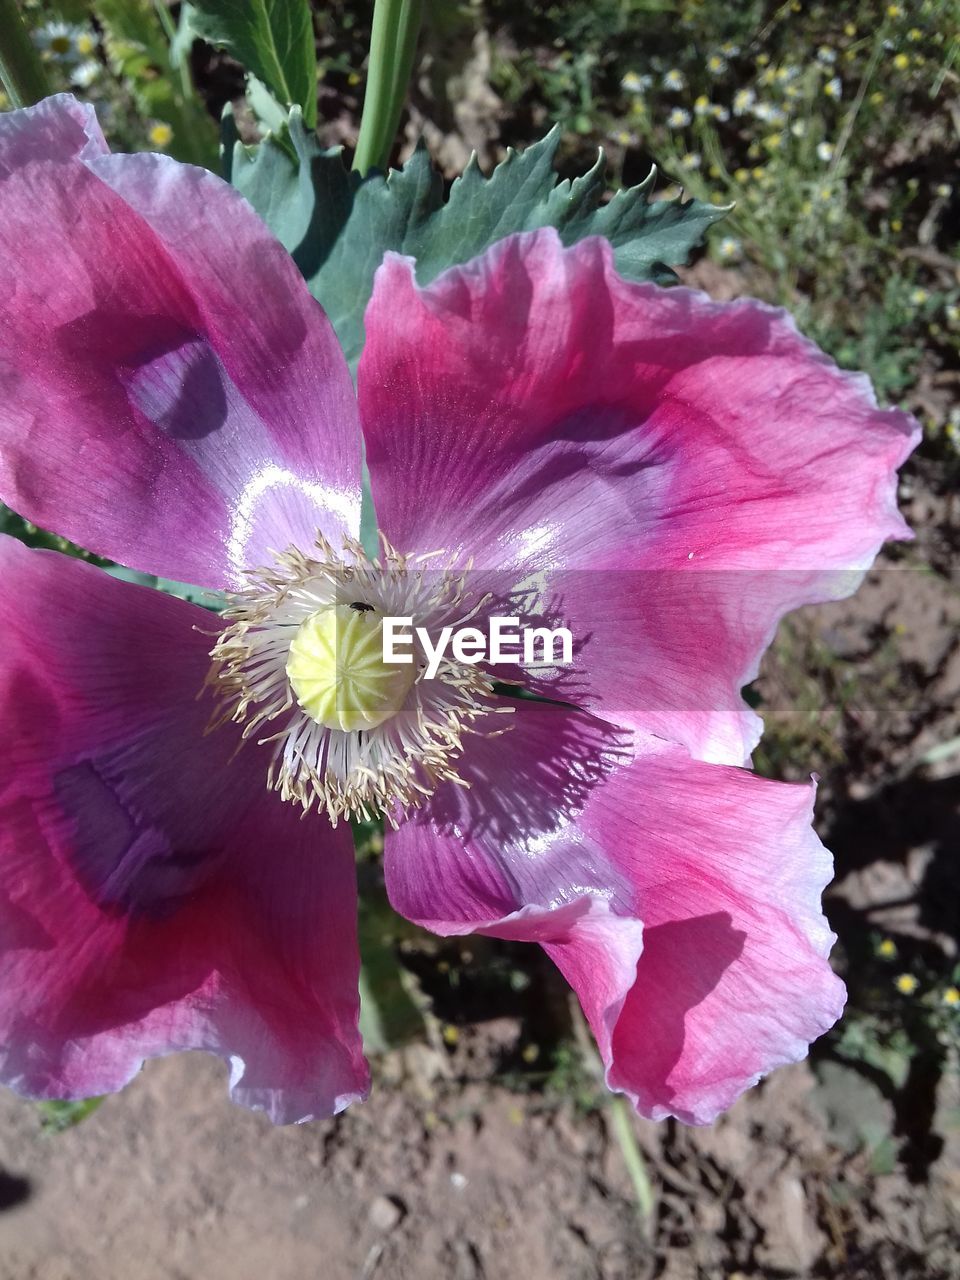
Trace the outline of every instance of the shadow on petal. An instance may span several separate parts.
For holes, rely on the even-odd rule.
[[[615,1088],[620,1078],[628,1080],[644,1112],[661,1107],[688,1123],[693,1119],[673,1106],[681,1082],[671,1081],[671,1074],[683,1055],[686,1038],[686,1016],[712,993],[725,973],[743,952],[747,934],[732,927],[732,917],[725,911],[646,928],[643,952],[638,965],[636,982],[629,993],[613,1037],[613,1065],[609,1079]]]
[[[599,719],[564,706],[517,699],[511,716],[497,716],[466,741],[460,774],[467,787],[447,785],[440,788],[430,802],[430,822],[455,834],[469,832],[470,838],[494,846],[526,846],[559,831],[582,810],[594,788],[614,770],[630,761],[630,735]]]

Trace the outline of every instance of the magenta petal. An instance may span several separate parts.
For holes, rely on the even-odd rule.
[[[767,1071],[805,1056],[809,1044],[839,1018],[845,993],[827,960],[833,937],[822,914],[820,895],[831,874],[831,860],[811,828],[813,788],[764,781],[738,769],[693,761],[680,748],[649,738],[629,762],[613,731],[587,716],[544,704],[520,703],[513,730],[502,737],[472,741],[462,772],[475,789],[442,788],[422,813],[387,838],[387,889],[397,910],[439,933],[481,932],[541,942],[576,990],[597,1038],[610,1086],[629,1095],[643,1114],[706,1124]]]
[[[318,529],[336,541],[359,527],[360,447],[356,404],[347,367],[330,325],[287,254],[239,194],[210,173],[157,155],[107,156],[93,115],[65,96],[28,110],[0,116],[0,184],[4,214],[0,230],[0,288],[8,304],[0,337],[0,496],[25,517],[132,567],[217,589],[239,584],[242,569],[266,563],[272,550],[311,545]]]
[[[448,271],[425,289],[417,289],[410,260],[389,255],[379,271],[365,320],[367,337],[358,384],[373,494],[381,529],[402,550],[453,550],[481,567],[538,573],[555,612],[581,642],[572,687],[557,692],[611,720],[682,742],[702,758],[742,764],[756,740],[758,723],[739,698],[780,618],[788,608],[852,592],[884,539],[908,536],[896,509],[896,470],[919,438],[919,426],[905,413],[878,410],[866,377],[842,372],[796,329],[788,314],[752,300],[720,305],[693,291],[627,283],[615,274],[608,242],[593,238],[565,250],[554,231],[511,236],[468,265]]]
[[[233,759],[237,734],[228,727],[203,737],[212,703],[196,699],[208,667],[210,614],[173,598],[118,582],[90,565],[0,540],[0,626],[5,634],[0,686],[7,750],[0,799],[0,1081],[30,1096],[71,1099],[114,1091],[129,1081],[146,1058],[186,1049],[207,1049],[229,1062],[232,1097],[282,1123],[333,1113],[365,1093],[368,1078],[358,1031],[356,896],[351,836],[318,820],[308,824],[265,787],[266,752],[248,746]]]

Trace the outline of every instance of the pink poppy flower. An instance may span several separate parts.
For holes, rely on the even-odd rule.
[[[512,237],[420,290],[410,260],[389,255],[376,276],[356,394],[330,326],[287,255],[241,197],[214,176],[159,155],[110,156],[90,110],[63,96],[0,118],[0,280],[8,314],[0,336],[0,497],[26,517],[124,565],[228,594],[225,618],[70,558],[1,539],[5,768],[0,779],[0,1080],[25,1094],[68,1099],[122,1088],[149,1055],[203,1048],[229,1062],[232,1097],[283,1122],[331,1113],[364,1095],[369,1083],[357,1027],[356,893],[347,816],[385,811],[387,891],[399,912],[439,933],[479,933],[541,943],[577,992],[597,1039],[609,1081],[646,1115],[706,1123],[772,1067],[798,1059],[841,1013],[844,988],[827,963],[832,937],[819,906],[831,861],[811,829],[812,787],[762,781],[743,769],[760,727],[739,696],[785,609],[851,591],[885,539],[907,536],[895,505],[895,471],[917,439],[911,418],[877,408],[866,379],[839,371],[781,312],[752,301],[718,306],[697,292],[624,283],[601,239],[564,248],[551,230]],[[509,603],[528,619],[561,618],[576,638],[571,666],[506,672],[553,700],[502,697],[503,670],[444,657],[435,680],[381,661],[382,617],[409,615],[431,635],[452,622],[480,622]],[[384,551],[374,562],[360,550],[361,430]]]

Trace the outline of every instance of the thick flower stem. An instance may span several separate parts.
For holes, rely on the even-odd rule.
[[[27,30],[18,10],[16,0],[0,0],[0,79],[14,106],[20,108],[32,105],[48,95],[49,91],[44,70],[38,54],[31,41]]]
[[[422,17],[423,0],[375,0],[366,90],[359,134],[353,167],[363,176],[372,168],[385,168],[398,126],[412,69]]]

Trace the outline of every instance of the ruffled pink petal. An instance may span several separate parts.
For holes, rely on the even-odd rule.
[[[396,910],[438,933],[480,932],[541,942],[576,990],[598,1042],[610,1087],[628,1094],[642,1113],[656,1120],[672,1114],[689,1123],[707,1123],[771,1069],[805,1056],[809,1045],[840,1017],[845,991],[827,961],[833,937],[822,914],[820,895],[832,872],[830,857],[811,829],[813,788],[768,782],[735,768],[693,761],[681,748],[653,739],[639,740],[633,757],[615,730],[588,716],[549,704],[519,703],[513,729],[502,737],[472,740],[461,771],[472,790],[446,785],[425,808],[386,840],[387,888]]]
[[[235,757],[237,734],[228,726],[203,737],[213,707],[209,698],[197,699],[208,665],[210,614],[176,599],[122,583],[85,564],[0,539],[0,624],[4,637],[0,692],[7,753],[0,783],[0,1081],[29,1096],[82,1098],[123,1088],[147,1058],[190,1048],[216,1053],[229,1064],[232,1097],[282,1123],[331,1114],[366,1093],[367,1073],[358,1032],[356,893],[350,834],[319,821],[307,823],[265,787],[266,752],[247,746]]]
[[[622,723],[680,741],[703,758],[742,763],[757,739],[758,722],[739,699],[782,613],[800,604],[848,594],[886,538],[908,536],[895,503],[896,470],[918,439],[919,426],[905,413],[878,410],[866,377],[845,373],[797,332],[789,314],[752,300],[720,305],[694,291],[627,283],[615,274],[608,242],[593,238],[565,250],[554,231],[511,236],[468,265],[448,271],[422,291],[416,287],[411,260],[387,255],[366,314],[367,341],[359,372],[359,392],[373,493],[381,529],[402,550],[446,549],[501,573],[493,591],[508,595],[507,579],[537,572],[545,605],[574,632],[577,660],[554,693]]]
[[[212,174],[159,155],[108,156],[92,114],[65,95],[0,118],[0,288],[7,304],[0,342],[0,497],[21,514],[104,555],[136,568],[217,589],[237,585],[243,569],[269,562],[270,551],[313,544],[318,528],[336,542],[359,528],[360,448],[356,405],[347,366],[328,322],[285,251],[238,193]]]
[[[65,163],[78,158],[89,160],[110,153],[91,104],[82,104],[70,94],[53,95],[27,110],[6,112],[0,123],[0,179],[5,179],[18,169],[42,156],[49,160]]]

